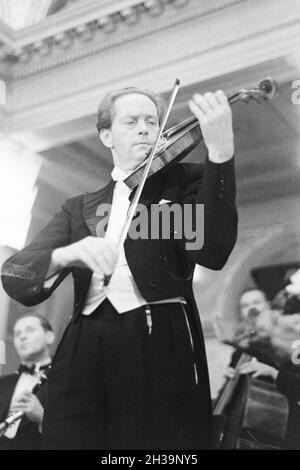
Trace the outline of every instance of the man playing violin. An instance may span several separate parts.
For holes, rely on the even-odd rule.
[[[133,238],[128,235],[124,243],[118,243],[133,193],[124,181],[147,157],[157,137],[163,112],[160,99],[154,93],[134,88],[128,88],[108,93],[99,105],[97,127],[101,141],[111,152],[114,165],[111,181],[98,191],[67,200],[61,210],[29,245],[5,262],[1,280],[9,295],[25,305],[32,305],[46,300],[69,273],[73,274],[75,296],[73,317],[65,332],[56,354],[49,382],[48,402],[43,425],[43,440],[45,449],[198,449],[211,447],[211,403],[204,343],[200,321],[192,290],[193,273],[196,263],[217,271],[224,266],[236,242],[237,224],[233,155],[234,151],[231,110],[224,92],[195,94],[189,103],[190,111],[198,118],[208,154],[205,164],[176,164],[147,181],[140,200],[145,209],[144,216],[151,227],[150,206],[176,203],[182,207],[204,205],[204,244],[199,248],[187,249],[184,237],[171,230],[170,237]],[[108,225],[101,209],[110,205]],[[106,287],[103,282],[104,275],[112,277]]]

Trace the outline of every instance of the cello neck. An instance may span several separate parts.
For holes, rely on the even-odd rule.
[[[241,365],[249,361],[252,358],[247,353],[242,353],[235,367],[235,374],[233,378],[228,379],[224,386],[215,403],[213,409],[213,415],[221,415],[224,411],[226,407],[231,400],[232,397],[241,376],[238,374],[238,370]]]

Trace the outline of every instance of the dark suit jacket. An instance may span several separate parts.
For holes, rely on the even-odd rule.
[[[148,301],[152,301],[181,296],[186,298],[194,312],[204,359],[205,358],[204,345],[199,317],[192,292],[192,280],[194,269],[196,263],[214,270],[222,269],[230,254],[237,238],[237,215],[235,203],[234,159],[222,164],[215,164],[207,160],[205,164],[176,164],[168,172],[161,172],[148,180],[144,189],[141,202],[149,208],[151,204],[157,203],[162,199],[182,204],[204,204],[204,246],[198,250],[186,250],[184,237],[180,239],[134,239],[126,238],[124,248],[128,264],[138,288],[144,298]],[[4,288],[10,296],[27,306],[35,305],[45,300],[71,271],[73,276],[75,292],[74,301],[74,319],[80,314],[84,305],[92,274],[91,270],[80,268],[64,269],[51,287],[46,290],[43,286],[51,258],[52,252],[55,248],[65,246],[91,235],[96,235],[96,225],[98,235],[104,235],[107,220],[96,215],[98,205],[112,202],[114,184],[112,180],[108,185],[96,192],[83,195],[67,200],[60,211],[29,245],[6,261],[2,268],[2,280]],[[205,364],[203,382],[209,397],[208,377]]]
[[[285,442],[288,449],[300,450],[300,365],[296,365],[290,362],[288,362],[280,367],[276,382],[277,387],[281,393],[282,393],[287,397],[289,406],[289,414],[288,418]]]
[[[38,424],[31,422],[25,415],[21,422],[16,435],[14,439],[8,439],[4,437],[0,438],[0,449],[19,450],[39,450],[41,446],[41,435],[38,429]],[[0,423],[6,419],[12,396],[19,378],[18,372],[0,377]],[[43,405],[44,401],[39,394],[36,394]]]

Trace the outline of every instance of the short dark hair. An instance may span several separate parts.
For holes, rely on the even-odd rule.
[[[159,95],[151,91],[134,87],[129,87],[125,88],[112,91],[106,94],[98,106],[97,122],[96,126],[99,133],[101,129],[108,129],[111,127],[113,118],[113,107],[116,100],[120,97],[125,95],[134,94],[141,94],[146,96],[156,105],[159,121],[161,122],[164,113],[165,105],[162,97]]]
[[[32,313],[28,312],[23,314],[19,317],[17,319],[15,322],[15,324],[21,319],[29,317],[33,317],[38,319],[39,320],[42,327],[45,332],[49,331],[53,331],[53,329],[51,325],[47,319],[42,315],[37,313]]]

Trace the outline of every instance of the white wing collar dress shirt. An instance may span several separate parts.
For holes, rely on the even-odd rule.
[[[137,287],[127,263],[123,245],[119,248],[119,255],[115,270],[107,287],[103,287],[102,279],[100,275],[94,273],[92,277],[83,312],[84,315],[90,315],[100,304],[107,297],[119,313],[123,313],[147,304]],[[131,191],[123,181],[129,175],[120,168],[115,167],[111,175],[113,179],[116,183],[114,189],[111,211],[107,229],[105,237],[111,240],[117,244],[125,221],[130,204],[129,198]]]

